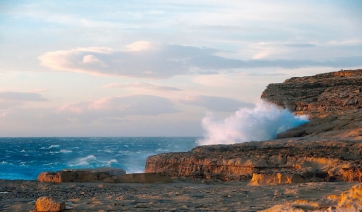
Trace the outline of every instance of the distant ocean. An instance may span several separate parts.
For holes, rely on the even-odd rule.
[[[0,179],[8,179],[13,180],[17,179],[26,180],[33,180],[37,179],[38,174],[45,171],[56,171],[64,169],[96,168],[99,167],[115,167],[124,169],[128,173],[138,173],[144,171],[145,163],[146,158],[151,155],[169,152],[181,152],[188,151],[197,145],[195,142],[200,138],[176,137],[126,137],[104,138],[93,137],[87,138],[57,138],[43,137],[41,138],[0,138]]]

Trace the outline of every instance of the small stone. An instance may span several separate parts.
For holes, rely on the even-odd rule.
[[[41,197],[39,198],[38,198],[35,204],[35,210],[38,212],[50,212],[48,211],[54,212],[58,212],[62,211],[66,209],[64,201],[60,201],[52,198],[53,197]]]

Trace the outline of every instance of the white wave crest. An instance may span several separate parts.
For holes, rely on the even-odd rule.
[[[250,141],[259,141],[275,139],[277,134],[286,130],[308,122],[308,116],[296,116],[288,110],[279,108],[276,105],[260,100],[253,109],[246,108],[242,108],[235,112],[235,114],[223,120],[219,120],[219,119],[210,114],[203,118],[202,125],[206,132],[204,138],[197,141],[198,145],[226,144],[240,143]]]

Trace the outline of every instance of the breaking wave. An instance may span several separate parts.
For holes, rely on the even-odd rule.
[[[309,122],[308,116],[305,115],[301,116],[297,116],[288,110],[279,108],[274,104],[269,103],[259,99],[254,109],[242,108],[237,111],[231,116],[223,120],[219,119],[212,114],[207,114],[202,121],[202,126],[206,132],[203,139],[197,141],[197,145],[227,144],[240,143],[250,141],[259,141],[275,139],[277,134],[286,130],[300,125]]]

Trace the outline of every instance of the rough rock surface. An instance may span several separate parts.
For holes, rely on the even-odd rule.
[[[35,211],[40,212],[58,212],[63,211],[66,209],[65,202],[54,199],[51,197],[41,197],[39,198],[38,198],[35,204]]]
[[[200,146],[193,149],[189,152],[179,153],[167,153],[151,156],[147,158],[145,171],[149,173],[163,173],[170,176],[185,177],[208,179],[219,179],[227,181],[232,180],[248,180],[252,179],[253,174],[259,174],[257,182],[264,184],[269,181],[261,177],[266,176],[272,184],[277,184],[277,176],[274,180],[270,180],[271,176],[281,175],[281,183],[303,182],[336,181],[362,181],[362,141],[354,141],[322,139],[313,139],[296,138],[292,139],[283,139],[261,142],[249,142],[231,145],[222,145]]]
[[[73,170],[66,170],[55,172],[44,172],[39,174],[38,179],[39,182],[52,182],[56,183],[65,182],[97,182],[104,181],[113,177],[123,175],[127,173],[122,169],[112,168],[100,168],[99,169],[95,169]]]
[[[340,138],[358,140],[362,140],[362,110],[355,111],[347,111],[342,114],[337,115],[331,114],[323,118],[316,118],[312,119],[309,123],[303,125],[286,131],[277,135],[277,138],[305,137],[312,137],[335,138]]]
[[[265,212],[293,212],[316,211],[332,211],[336,212],[355,211],[362,211],[362,185],[360,184],[354,186],[349,190],[345,192],[338,196],[333,194],[328,196],[326,198],[319,201],[297,200],[293,202],[289,203],[276,205],[268,209],[262,211]]]
[[[330,114],[342,114],[346,111],[357,110],[362,108],[362,69],[356,70],[347,70],[335,72],[320,74],[313,76],[299,77],[295,77],[286,80],[282,83],[275,83],[269,84],[260,97],[283,107],[289,109],[297,114],[304,114],[308,115],[312,118],[317,117],[324,117]]]

